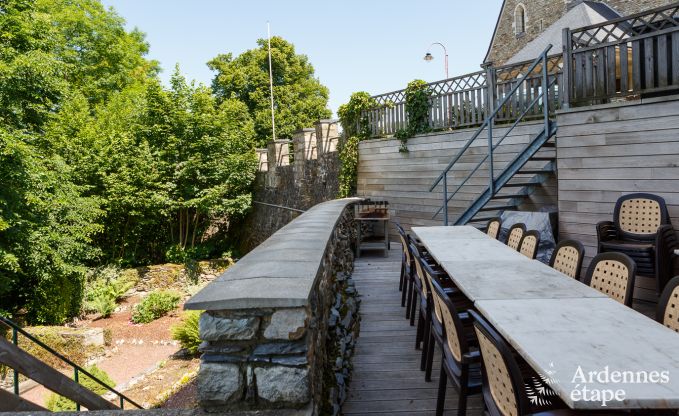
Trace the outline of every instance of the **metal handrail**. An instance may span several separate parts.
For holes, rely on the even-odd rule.
[[[492,149],[495,150],[518,124],[523,118],[544,95],[546,90],[556,83],[556,79],[553,79],[544,90],[531,101],[499,140],[494,144]],[[487,154],[461,183],[457,187],[454,192],[447,197],[447,202],[449,202],[462,187],[484,163],[488,159],[489,155]],[[440,213],[444,206],[441,206],[432,217],[436,217]]]
[[[524,73],[531,74],[540,63],[543,62],[543,86],[542,90],[529,105],[524,110],[512,125],[505,133],[498,144],[494,146],[492,130],[493,126],[493,121],[499,112],[520,88],[523,82],[518,82],[495,108],[492,112],[441,173],[430,187],[429,192],[433,191],[438,184],[443,180],[443,191],[444,201],[442,205],[431,218],[435,218],[444,209],[444,224],[448,226],[448,211],[447,207],[450,200],[478,169],[486,160],[490,159],[489,164],[489,190],[494,194],[493,151],[499,144],[518,124],[539,99],[543,97],[548,97],[548,93],[549,87],[553,84],[548,82],[547,64],[549,57],[548,53],[552,46],[550,43]],[[448,197],[447,184],[447,175],[452,168],[486,127],[488,128],[488,153],[484,158],[464,180],[450,197]],[[548,99],[543,99],[543,115],[546,128],[548,128]]]
[[[252,203],[281,209],[302,213],[307,212],[304,210],[298,209],[285,206],[281,205],[272,204],[258,201],[252,201]]]
[[[475,139],[476,139],[489,123],[497,115],[500,110],[509,100],[520,87],[522,83],[517,83],[484,121],[471,138],[467,142],[452,161],[448,165],[431,186],[429,190],[431,192],[433,190],[462,155],[470,146]],[[541,54],[539,58],[536,59],[526,72],[528,74],[532,73],[537,66],[546,56],[548,51],[553,47],[550,43]]]
[[[143,407],[128,397],[108,385],[83,368],[50,347],[23,329],[14,322],[0,315],[0,323],[4,324],[12,330],[12,341],[15,346],[18,346],[18,335],[19,333],[44,349],[70,366],[74,368],[74,378],[77,383],[81,372],[85,375],[119,397],[120,408],[124,410],[124,403],[127,402],[140,409],[143,409]],[[19,379],[17,370],[13,368],[13,374],[14,394],[19,396]],[[76,407],[79,412],[80,406],[76,401]]]

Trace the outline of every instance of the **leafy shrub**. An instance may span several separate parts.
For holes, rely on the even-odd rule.
[[[183,314],[181,322],[172,327],[172,338],[180,342],[182,348],[186,349],[189,353],[194,354],[198,353],[198,348],[201,342],[199,335],[199,321],[202,311],[188,311]]]
[[[181,299],[181,295],[178,292],[170,290],[162,290],[151,293],[143,299],[141,303],[137,304],[134,309],[132,316],[132,321],[135,323],[148,323],[163,316],[168,312],[176,308]]]
[[[46,402],[47,409],[51,411],[76,411],[76,403],[66,398],[55,393],[51,393]],[[95,393],[101,395],[107,392],[108,390],[97,382],[82,373],[79,377],[79,382],[82,386]],[[100,369],[95,365],[91,365],[85,369],[98,379],[106,384],[110,387],[115,387],[115,383],[106,372]]]
[[[24,327],[26,331],[50,347],[79,365],[84,365],[88,360],[102,352],[102,347],[95,345],[85,345],[82,338],[75,336],[64,336],[63,333],[68,332],[68,328],[60,326],[38,326],[34,327]],[[22,335],[18,334],[18,344],[24,350],[54,368],[69,368],[63,361],[53,355],[43,348]],[[7,336],[12,337],[10,332]]]
[[[358,144],[361,140],[369,138],[371,135],[370,123],[365,113],[377,107],[378,105],[375,99],[371,97],[369,93],[361,91],[352,94],[348,103],[341,105],[338,110],[338,114],[340,119],[344,133],[344,140],[340,141],[339,157],[340,161],[339,184],[339,198],[353,196],[356,191],[358,164]]]
[[[130,275],[121,275],[120,271],[114,267],[105,267],[99,271],[95,271],[86,287],[83,309],[86,313],[96,312],[100,314],[104,317],[110,316],[119,301],[123,298],[124,294],[136,284],[136,280]]]

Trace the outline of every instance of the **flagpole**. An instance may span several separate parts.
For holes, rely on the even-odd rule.
[[[270,85],[271,114],[272,130],[273,136],[273,140],[276,140],[275,120],[274,109],[273,83],[272,70],[271,46],[270,39],[271,38],[270,31],[270,25],[268,21],[267,22],[268,46],[269,73]]]

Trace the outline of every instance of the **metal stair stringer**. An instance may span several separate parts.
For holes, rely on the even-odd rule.
[[[464,225],[474,218],[484,206],[490,202],[492,197],[496,195],[521,169],[548,141],[552,137],[554,136],[557,130],[556,121],[550,120],[547,128],[543,128],[536,136],[526,147],[523,151],[518,154],[504,169],[501,173],[493,182],[493,190],[489,187],[480,195],[474,201],[456,220],[454,225]]]

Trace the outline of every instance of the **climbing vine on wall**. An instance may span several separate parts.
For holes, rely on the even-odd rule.
[[[340,106],[338,110],[339,119],[343,129],[343,140],[341,140],[339,151],[340,166],[339,179],[339,198],[355,195],[357,186],[358,154],[358,144],[362,140],[370,137],[370,128],[368,120],[365,115],[365,111],[373,109],[377,106],[377,102],[366,92],[355,92],[351,97],[348,103]]]
[[[400,152],[408,152],[407,143],[408,139],[418,134],[430,132],[429,119],[431,89],[424,80],[413,80],[408,85],[405,91],[405,106],[408,119],[408,126],[404,129],[398,130],[393,136],[401,141]]]

